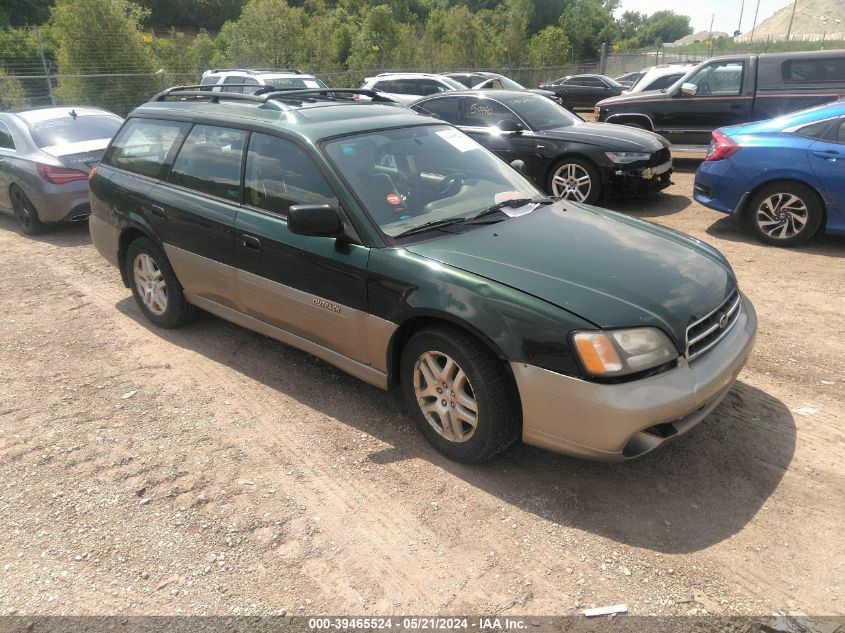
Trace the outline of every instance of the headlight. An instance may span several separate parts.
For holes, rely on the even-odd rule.
[[[640,161],[646,161],[650,159],[651,155],[650,153],[628,152],[607,152],[606,155],[608,159],[617,164],[627,164]]]
[[[586,370],[593,376],[607,377],[622,376],[639,372],[659,366],[676,359],[678,355],[676,347],[662,331],[656,328],[647,327],[608,331],[583,331],[574,333],[572,338],[576,352]]]

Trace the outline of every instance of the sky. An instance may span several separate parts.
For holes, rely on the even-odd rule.
[[[715,13],[713,31],[723,31],[731,34],[736,30],[739,23],[742,0],[704,0],[699,2],[671,0],[622,0],[620,11],[636,11],[647,14],[662,10],[672,10],[680,14],[689,15],[695,32],[709,30],[711,17]],[[757,25],[778,10],[790,4],[792,0],[760,0]],[[751,31],[757,0],[745,0],[741,29],[743,33]]]

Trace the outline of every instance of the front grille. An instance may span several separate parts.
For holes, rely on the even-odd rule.
[[[734,290],[728,298],[718,307],[706,316],[687,327],[686,336],[686,356],[688,360],[694,359],[707,351],[717,344],[731,329],[737,321],[741,311],[741,298],[738,290]]]

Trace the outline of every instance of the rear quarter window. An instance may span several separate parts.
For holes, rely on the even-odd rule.
[[[818,59],[801,59],[785,61],[782,66],[782,75],[784,83],[836,83],[845,84],[845,56],[841,57]]]
[[[200,192],[234,201],[240,200],[241,164],[246,133],[242,130],[203,125],[195,125],[191,131],[181,148],[168,177],[168,181]]]
[[[0,148],[7,149],[15,149],[15,146],[13,138],[9,129],[3,122],[0,122]]]
[[[103,159],[104,164],[123,169],[135,173],[155,178],[161,178],[166,170],[167,165],[170,161],[175,147],[190,127],[187,123],[136,118],[128,120],[108,149]]]

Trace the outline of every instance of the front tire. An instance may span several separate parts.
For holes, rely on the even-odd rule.
[[[747,223],[752,233],[761,241],[770,245],[786,247],[796,246],[804,243],[816,234],[820,228],[823,216],[823,209],[821,201],[813,189],[800,183],[784,182],[766,186],[751,200],[746,216]]]
[[[486,461],[500,454],[520,436],[521,416],[517,398],[498,359],[476,339],[460,329],[445,326],[422,330],[411,337],[404,349],[400,366],[402,390],[406,405],[420,432],[441,453],[457,462],[472,463]]]
[[[588,204],[594,204],[604,196],[600,173],[592,163],[585,159],[578,157],[570,157],[563,159],[554,166],[550,173],[546,189],[551,196]]]
[[[12,185],[10,193],[15,220],[16,220],[23,233],[30,236],[39,234],[45,231],[47,227],[39,218],[36,208],[26,194],[16,185]]]
[[[125,264],[131,290],[137,304],[148,320],[162,328],[174,328],[191,320],[195,313],[195,308],[185,300],[183,289],[163,251],[150,240],[146,238],[138,238],[130,244],[127,251]]]

